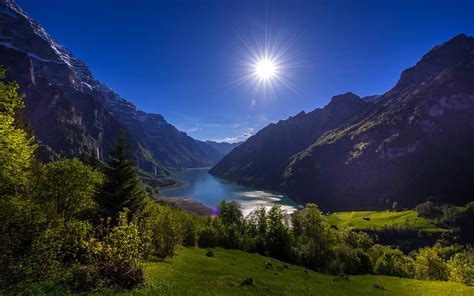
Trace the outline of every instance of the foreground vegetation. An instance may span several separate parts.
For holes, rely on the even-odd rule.
[[[91,156],[82,160],[61,158],[45,163],[35,157],[37,144],[27,125],[21,118],[23,103],[17,84],[0,82],[0,229],[0,294],[47,294],[86,293],[135,289],[144,283],[146,274],[160,277],[153,286],[143,289],[170,289],[170,293],[180,289],[172,284],[174,280],[168,276],[169,283],[158,281],[167,277],[158,271],[170,268],[169,274],[189,266],[182,275],[189,284],[211,276],[217,271],[209,270],[210,275],[201,274],[194,277],[189,274],[200,263],[212,263],[212,250],[205,259],[193,249],[181,249],[183,256],[170,262],[179,246],[238,249],[300,265],[315,271],[339,276],[340,281],[347,281],[345,274],[377,274],[429,280],[446,280],[467,284],[474,284],[474,250],[457,237],[470,239],[474,214],[474,202],[461,208],[453,208],[435,204],[424,204],[416,208],[419,216],[435,219],[441,223],[459,226],[435,245],[406,254],[398,249],[378,244],[366,233],[349,227],[338,229],[333,228],[315,204],[310,204],[301,212],[297,211],[288,216],[277,205],[270,209],[258,208],[244,218],[238,203],[222,201],[218,207],[218,217],[199,217],[172,207],[155,203],[149,198],[131,158],[125,132],[118,136],[117,141],[105,163]],[[248,254],[233,251],[242,258],[242,263],[234,262],[235,266],[242,264],[241,275],[250,271],[243,265],[254,266]],[[256,274],[255,287],[250,277],[245,283],[249,289],[259,288],[259,280]],[[263,268],[270,270],[279,269],[271,261]],[[144,262],[157,258],[162,261],[144,266]],[[311,273],[315,278],[328,279],[332,277]],[[217,289],[207,291],[218,293],[222,282],[217,280]],[[227,263],[224,261],[215,261],[216,266]],[[376,289],[382,290],[383,284],[377,284]],[[0,80],[6,72],[0,69]],[[356,279],[365,277],[354,277],[354,285],[358,285]],[[185,294],[195,293],[192,289]]]
[[[288,264],[284,262],[259,255],[235,250],[227,250],[218,248],[213,250],[213,257],[206,256],[207,250],[196,248],[180,248],[175,258],[159,262],[149,262],[145,264],[145,273],[147,280],[145,287],[137,290],[137,295],[293,295],[457,295],[473,295],[474,287],[453,283],[429,281],[421,281],[394,277],[367,275],[342,277],[317,273],[299,266]],[[252,285],[249,284],[248,278],[252,279]]]

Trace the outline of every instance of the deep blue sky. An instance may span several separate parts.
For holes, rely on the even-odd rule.
[[[383,93],[393,86],[403,69],[413,65],[425,53],[438,44],[462,32],[474,36],[474,1],[294,1],[241,1],[166,1],[138,0],[132,1],[110,0],[15,0],[19,5],[43,25],[51,35],[88,64],[95,77],[107,84],[122,96],[145,111],[163,114],[168,121],[195,138],[218,140],[233,138],[241,139],[269,124],[304,110],[309,111],[327,104],[332,96],[349,91],[363,96]],[[232,85],[243,75],[241,66],[237,62],[246,51],[241,38],[253,43],[264,38],[267,27],[273,39],[292,44],[288,52],[299,66],[288,70],[288,80],[295,89],[281,88],[275,96],[253,95],[246,84]]]

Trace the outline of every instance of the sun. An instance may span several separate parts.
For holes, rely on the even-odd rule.
[[[277,75],[277,66],[275,62],[270,59],[259,59],[255,65],[255,73],[257,77],[263,80],[269,80],[275,78]]]
[[[271,98],[275,100],[282,90],[288,89],[297,92],[297,89],[292,84],[290,80],[295,77],[295,70],[303,65],[295,59],[296,55],[293,49],[293,44],[294,40],[291,38],[278,38],[278,35],[274,37],[269,33],[266,32],[260,39],[257,34],[255,39],[251,41],[243,35],[239,36],[243,44],[239,57],[235,60],[239,67],[236,70],[236,78],[230,85],[244,85],[243,90],[251,92],[253,97],[259,96],[263,99]],[[251,106],[256,105],[252,99]]]

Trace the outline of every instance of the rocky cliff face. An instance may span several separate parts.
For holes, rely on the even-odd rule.
[[[407,207],[430,198],[462,203],[474,199],[474,38],[460,35],[447,42],[436,47],[427,54],[413,67],[404,71],[395,87],[383,95],[364,99],[365,104],[358,110],[348,107],[355,112],[321,132],[314,134],[315,128],[308,128],[309,122],[302,123],[302,138],[306,138],[311,143],[304,147],[303,141],[291,140],[296,147],[288,150],[287,127],[295,118],[267,127],[222,160],[213,170],[214,174],[239,182],[253,184],[286,192],[295,199],[302,202],[315,202],[327,209],[389,207],[394,200]],[[276,162],[283,166],[272,166],[273,162],[270,156],[266,162],[259,161],[265,148],[279,151],[270,155],[280,155],[287,160]],[[262,164],[258,172],[260,179],[246,178],[241,163],[251,168],[257,163]],[[323,116],[319,110],[311,122]],[[334,108],[335,115],[342,112],[343,108]]]
[[[165,176],[171,169],[188,167],[209,166],[219,158],[219,153],[210,146],[206,146],[183,133],[167,122],[161,115],[147,113],[138,109],[131,103],[122,98],[107,86],[94,78],[86,65],[50,36],[41,25],[32,19],[13,2],[9,2],[6,6],[13,16],[10,22],[11,31],[9,43],[0,43],[0,64],[9,67],[8,78],[19,82],[21,89],[25,94],[26,107],[25,114],[32,126],[38,139],[46,146],[65,156],[77,156],[83,153],[93,153],[102,158],[107,157],[109,149],[120,128],[125,128],[139,167],[158,176]]]

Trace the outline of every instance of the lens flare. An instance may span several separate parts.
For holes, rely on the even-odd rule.
[[[274,78],[277,73],[277,68],[274,61],[268,59],[264,59],[258,61],[255,66],[255,73],[258,77],[259,79],[263,79],[265,80]]]
[[[277,92],[282,90],[287,89],[297,92],[290,82],[291,70],[302,65],[295,63],[295,55],[291,53],[292,41],[283,42],[283,38],[273,38],[270,34],[266,33],[263,39],[256,38],[251,42],[243,36],[239,36],[243,46],[241,58],[236,61],[241,67],[238,68],[239,76],[232,84],[244,85],[244,90],[251,90],[253,98],[264,98],[271,97],[275,98]],[[255,102],[250,105],[255,107]]]

